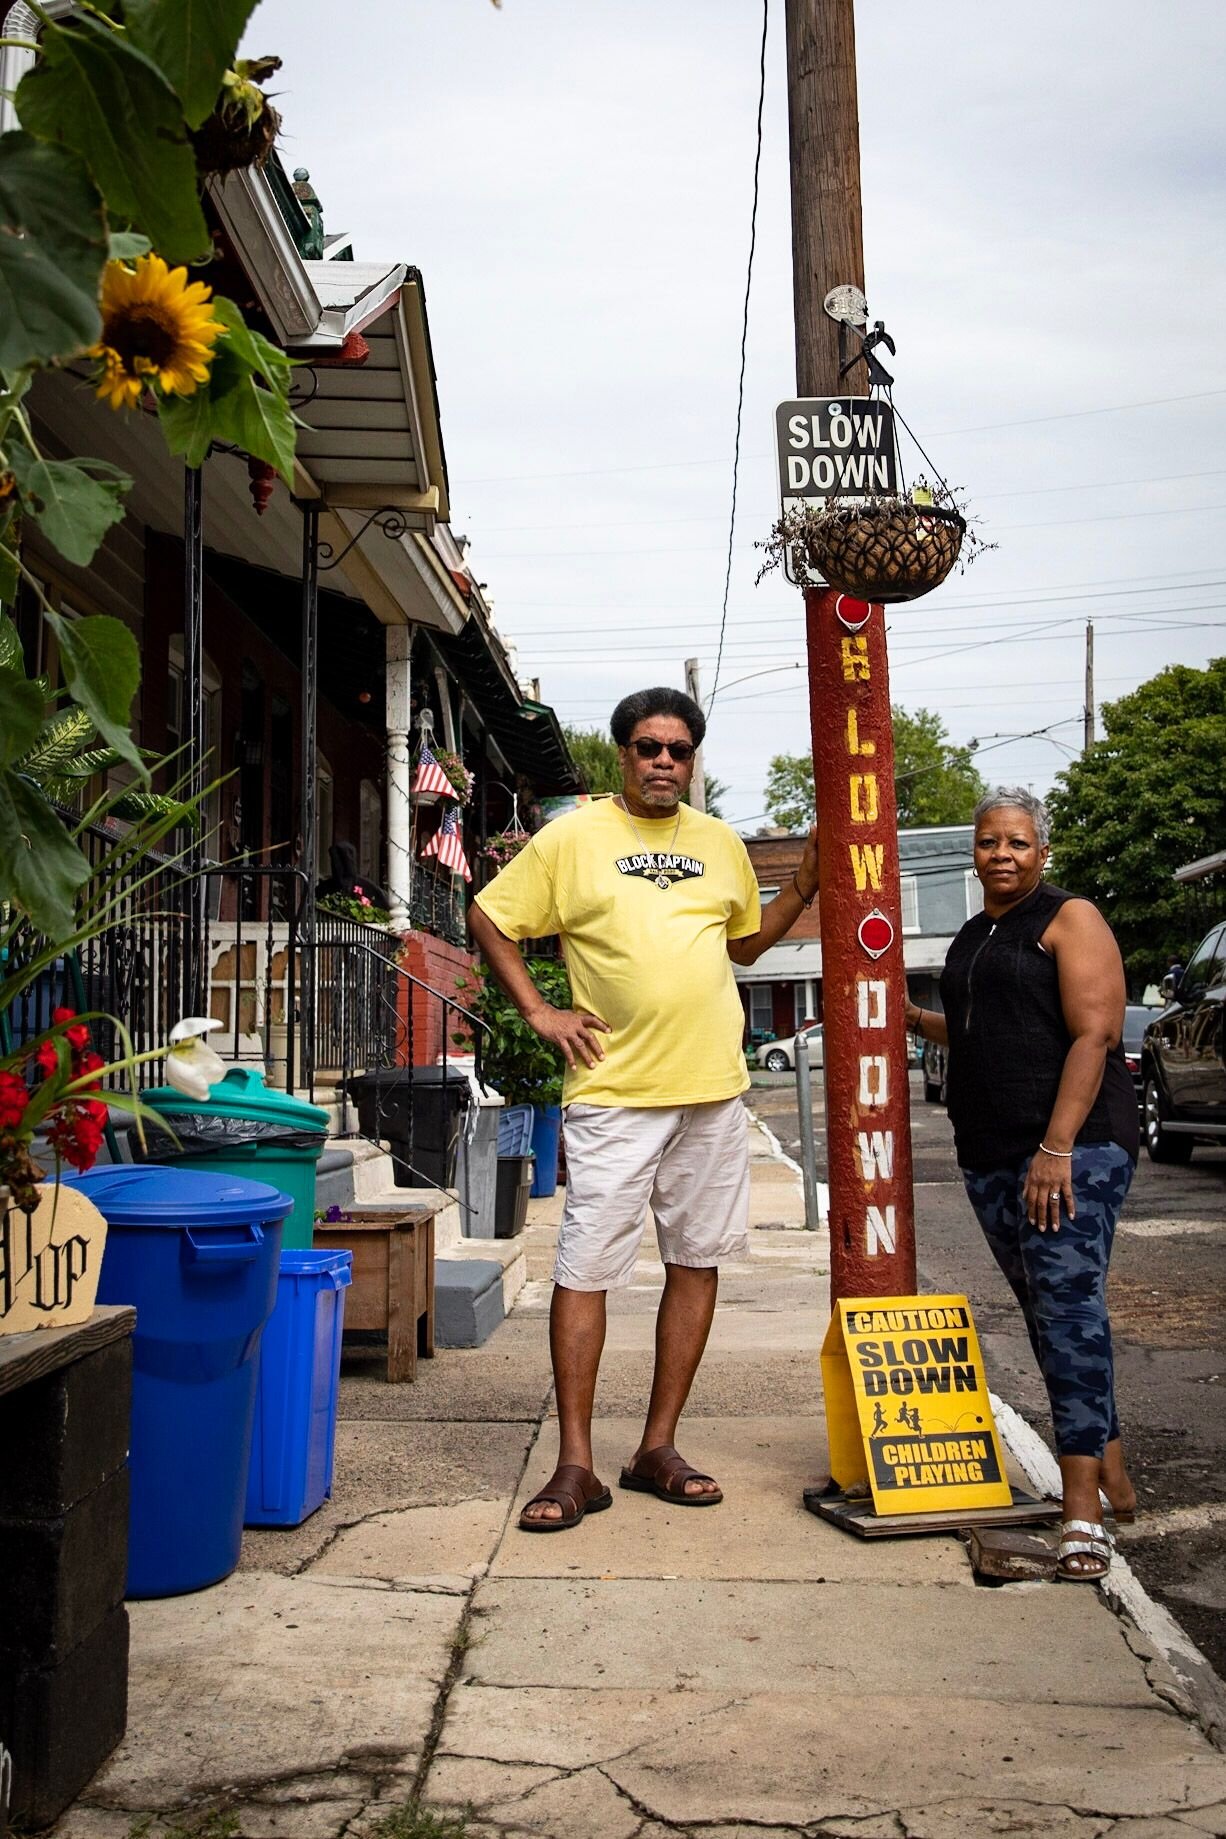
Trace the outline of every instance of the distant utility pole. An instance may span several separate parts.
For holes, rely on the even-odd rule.
[[[1085,642],[1085,692],[1083,753],[1088,752],[1095,742],[1094,640],[1094,628],[1092,622],[1088,622],[1086,627]]]
[[[916,1273],[901,901],[884,610],[820,588],[805,590],[811,717],[821,865],[820,916],[831,1247],[831,1298],[915,1294]],[[800,398],[864,394],[866,372],[861,366],[840,379],[840,348],[856,350],[854,329],[838,325],[823,309],[829,290],[847,283],[863,290],[864,274],[853,0],[785,0],[790,138],[797,388]]]
[[[705,775],[701,745],[695,753],[690,791],[690,804],[693,809],[706,812]],[[685,660],[686,693],[701,707],[699,664],[695,657]]]

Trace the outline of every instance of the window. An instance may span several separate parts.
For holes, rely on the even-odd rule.
[[[809,1005],[810,1001],[810,985],[807,980],[801,979],[794,984],[793,999],[793,1016],[795,1029],[799,1030],[811,1017],[813,1012]]]
[[[382,801],[377,787],[370,780],[364,779],[360,783],[359,800],[359,872],[363,878],[381,884]]]
[[[773,993],[772,986],[768,984],[753,984],[748,986],[749,996],[749,1021],[751,1032],[768,1034],[773,1034]]]
[[[1178,994],[1182,1000],[1199,993],[1216,981],[1213,969],[1215,962],[1221,958],[1223,945],[1226,941],[1226,929],[1219,929],[1211,933],[1202,943],[1188,964],[1181,980]]]
[[[983,889],[981,883],[973,870],[969,869],[965,871],[965,896],[966,918],[970,918],[983,910]]]
[[[167,785],[182,781],[188,769],[187,757],[181,751],[188,739],[184,692],[184,654],[182,636],[177,635],[170,638],[168,650],[166,713],[166,754],[178,756],[171,760],[166,775]],[[202,783],[207,786],[220,776],[222,769],[220,759],[221,689],[219,673],[206,655],[202,671],[204,760],[202,766]],[[216,858],[223,853],[218,834],[220,819],[220,788],[214,787],[201,806],[200,833],[205,857]],[[186,846],[187,838],[185,831],[176,831],[176,846]]]
[[[920,931],[918,889],[918,876],[904,874],[900,878],[901,909],[902,929],[904,933],[916,933]]]

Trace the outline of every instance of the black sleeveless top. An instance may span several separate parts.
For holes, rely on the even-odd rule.
[[[994,922],[984,911],[970,919],[953,940],[939,984],[949,1032],[947,1092],[958,1162],[965,1169],[992,1170],[1033,1155],[1047,1129],[1071,1039],[1063,1017],[1055,958],[1038,944],[1060,907],[1075,896],[1042,882],[1030,895]],[[1136,1092],[1119,1044],[1107,1054],[1102,1084],[1075,1142],[1079,1144],[1114,1142],[1136,1160],[1140,1149]]]

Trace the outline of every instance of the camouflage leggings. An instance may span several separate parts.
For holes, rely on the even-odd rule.
[[[1040,1232],[1027,1220],[1022,1197],[1030,1159],[994,1171],[962,1171],[967,1193],[994,1257],[1021,1304],[1033,1351],[1048,1391],[1059,1454],[1102,1456],[1106,1442],[1120,1435],[1114,1404],[1111,1336],[1106,1303],[1106,1279],[1116,1222],[1136,1167],[1124,1149],[1110,1143],[1076,1147],[1073,1153],[1072,1174],[1077,1213],[1073,1221],[1062,1213],[1059,1232]]]

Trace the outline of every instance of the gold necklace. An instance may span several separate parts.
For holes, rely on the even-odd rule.
[[[659,852],[648,849],[626,805],[623,795],[619,794],[614,799],[614,804],[621,810],[648,860],[649,866],[659,862],[662,853],[673,854],[679,831],[681,816],[681,807],[678,803],[677,816],[673,832],[667,852]],[[672,884],[668,876],[661,871],[654,876],[656,886],[662,890],[667,890]]]

